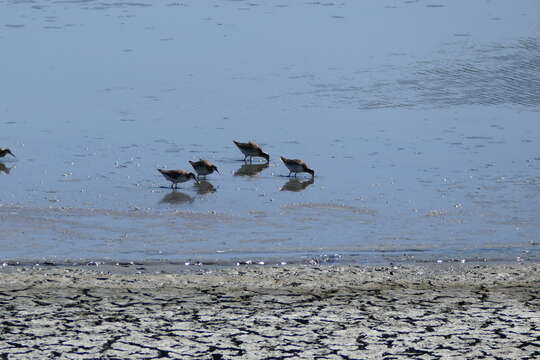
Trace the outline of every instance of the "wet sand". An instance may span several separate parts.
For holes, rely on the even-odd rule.
[[[493,357],[531,359],[540,357],[540,264],[493,265],[443,264],[435,266],[288,266],[282,267],[248,266],[220,269],[198,269],[182,273],[143,274],[100,272],[86,268],[13,268],[0,270],[0,359],[50,358],[79,359],[102,358],[112,359],[169,358],[196,359],[355,359],[359,358],[388,359],[411,358],[427,359],[448,358],[476,359]]]

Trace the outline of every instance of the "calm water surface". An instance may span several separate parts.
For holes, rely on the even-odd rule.
[[[345,261],[360,262],[462,260],[522,261],[540,260],[540,4],[536,1],[293,1],[145,1],[137,2],[69,1],[0,1],[0,71],[0,147],[10,147],[17,157],[0,158],[0,261],[90,261],[91,260],[236,262],[240,261]],[[189,181],[173,192],[155,168],[191,169],[188,161],[203,158],[214,162],[221,171],[197,185]],[[258,159],[247,165],[231,140],[259,142],[272,157],[268,166]],[[290,179],[278,156],[304,159],[317,174]]]

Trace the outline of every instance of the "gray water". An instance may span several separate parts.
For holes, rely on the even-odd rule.
[[[0,261],[29,261],[194,261],[228,263],[238,261],[293,262],[316,261],[382,262],[391,261],[538,261],[540,257],[540,15],[539,1],[389,1],[163,1],[159,2],[39,1],[0,1],[0,147],[10,147],[16,156],[0,158]],[[155,168],[191,169],[188,160],[210,159],[221,170],[200,184],[184,183],[174,192]],[[268,167],[259,159],[247,165],[231,140],[256,141],[272,156]],[[289,180],[280,156],[304,159],[317,173],[312,182],[308,175]]]

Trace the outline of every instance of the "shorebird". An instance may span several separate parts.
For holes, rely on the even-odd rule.
[[[200,176],[205,176],[210,174],[214,172],[215,171],[219,173],[217,167],[208,161],[204,160],[200,160],[196,162],[190,161],[189,162],[197,173],[197,178],[200,178]]]
[[[0,158],[1,158],[7,155],[8,154],[9,154],[14,157],[16,156],[9,150],[11,149],[5,148],[0,148]]]
[[[268,163],[270,158],[269,154],[265,153],[259,145],[253,142],[241,143],[242,142],[233,141],[233,142],[245,156],[244,161],[247,161],[248,156],[250,159],[250,161],[252,161],[252,157],[261,157],[265,158]]]
[[[286,166],[289,170],[290,172],[288,176],[290,177],[292,173],[296,173],[295,174],[305,172],[311,174],[312,177],[314,177],[314,170],[310,169],[305,163],[304,161],[297,159],[288,159],[281,156],[281,159]]]
[[[191,178],[198,182],[197,178],[194,173],[185,171],[183,170],[173,170],[157,169],[167,180],[171,182],[171,188],[177,188],[177,184],[189,181]]]

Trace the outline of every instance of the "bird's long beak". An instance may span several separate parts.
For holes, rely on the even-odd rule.
[[[14,157],[16,157],[11,151],[7,152]]]

